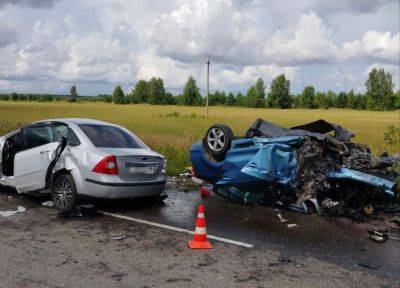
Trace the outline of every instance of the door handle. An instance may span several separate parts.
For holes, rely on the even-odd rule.
[[[47,149],[47,150],[40,151],[40,154],[45,154],[52,151],[51,149]]]

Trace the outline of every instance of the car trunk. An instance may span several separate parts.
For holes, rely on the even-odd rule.
[[[152,151],[144,149],[110,148],[101,148],[101,150],[105,152],[109,155],[115,155],[117,160],[118,172],[119,176],[122,180],[131,182],[134,181],[149,181],[156,180],[160,174],[163,167],[164,161],[162,157],[156,153]]]

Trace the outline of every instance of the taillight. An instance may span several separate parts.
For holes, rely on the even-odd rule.
[[[116,156],[112,155],[104,158],[93,168],[92,172],[103,174],[116,175],[118,174],[118,169],[117,165]]]

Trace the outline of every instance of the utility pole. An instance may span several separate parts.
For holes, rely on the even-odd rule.
[[[210,96],[209,89],[209,72],[210,62],[210,58],[209,56],[207,63],[207,87],[206,104],[206,118],[208,118],[209,110],[209,94]]]

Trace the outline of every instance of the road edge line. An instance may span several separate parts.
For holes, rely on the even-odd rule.
[[[150,221],[140,219],[127,216],[108,212],[104,211],[97,211],[100,213],[104,215],[125,220],[136,222],[138,223],[156,227],[173,231],[178,232],[184,233],[192,235],[194,234],[194,231],[189,230],[182,228],[172,226],[158,223]],[[211,235],[207,235],[208,238],[211,239],[218,241],[240,246],[248,248],[252,248],[255,247],[251,244],[246,243],[229,239]]]

